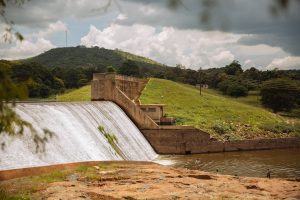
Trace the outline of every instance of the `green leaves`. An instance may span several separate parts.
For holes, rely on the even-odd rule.
[[[300,103],[300,89],[299,82],[288,79],[274,79],[265,82],[262,84],[261,93],[262,104],[267,107],[272,109],[274,112],[285,111],[290,111],[291,109],[299,107]]]
[[[10,76],[11,74],[10,68],[11,69],[10,65],[4,62],[0,62],[0,135],[7,135],[13,137],[19,136],[24,134],[25,129],[29,130],[30,135],[36,146],[36,152],[41,152],[45,151],[45,145],[48,140],[53,137],[54,133],[46,129],[43,130],[43,134],[37,132],[34,128],[30,123],[26,121],[21,119],[17,114],[14,109],[17,100],[24,100],[27,96],[27,91],[25,86],[16,84],[13,81]],[[6,146],[5,141],[0,141],[2,151]]]

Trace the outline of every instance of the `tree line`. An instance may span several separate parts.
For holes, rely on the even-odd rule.
[[[192,85],[201,84],[205,84],[212,88],[220,91],[225,95],[236,97],[247,96],[249,91],[253,90],[261,92],[262,104],[275,112],[282,111],[289,111],[295,108],[299,108],[300,102],[300,70],[272,70],[262,71],[252,67],[244,71],[239,61],[234,61],[223,67],[219,68],[201,69],[197,70],[189,69],[179,63],[174,67],[163,66],[154,68],[146,67],[140,67],[139,63],[132,60],[128,59],[120,67],[109,66],[93,67],[95,66],[73,67],[49,67],[33,62],[0,61],[0,68],[5,69],[9,74],[14,83],[21,85],[27,89],[29,98],[45,98],[53,95],[62,93],[67,89],[77,88],[89,84],[92,79],[93,73],[114,72],[123,75],[145,78],[152,77],[161,78]]]

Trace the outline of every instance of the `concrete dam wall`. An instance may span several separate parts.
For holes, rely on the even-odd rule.
[[[43,103],[21,103],[17,105],[16,112],[25,120],[31,123],[36,130],[40,133],[45,128],[53,132],[55,135],[46,145],[45,153],[36,153],[35,144],[29,136],[29,130],[25,130],[24,136],[13,138],[0,138],[0,141],[5,141],[7,146],[4,150],[0,150],[0,170],[4,170],[28,167],[41,166],[57,164],[77,162],[115,160],[141,160],[145,161],[154,159],[158,156],[154,151],[151,146],[137,127],[117,105],[112,102],[104,101],[99,102],[65,103],[61,102]],[[121,151],[122,155],[110,144],[104,134],[97,128],[100,126],[104,127],[105,132],[115,136],[117,148]]]
[[[113,73],[101,73],[93,75],[91,95],[93,101],[100,101],[105,100],[112,101],[119,105],[139,128],[146,138],[158,154],[190,154],[214,152],[249,150],[251,150],[285,148],[300,148],[300,138],[259,139],[250,140],[230,141],[222,142],[211,138],[209,134],[193,127],[187,126],[174,126],[174,124],[165,125],[165,122],[172,122],[172,118],[163,116],[163,104],[152,104],[140,105],[139,98],[148,81],[147,80],[124,76],[117,75]]]

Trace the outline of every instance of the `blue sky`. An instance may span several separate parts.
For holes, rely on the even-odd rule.
[[[189,68],[197,69],[199,68],[222,67],[234,60],[238,60],[244,68],[255,67],[264,70],[277,68],[282,69],[300,69],[300,26],[299,1],[291,0],[287,8],[275,16],[270,12],[270,8],[276,5],[277,0],[245,1],[228,0],[226,1],[210,0],[214,3],[212,7],[207,7],[204,0],[189,0],[181,1],[176,8],[169,8],[170,0],[150,0],[146,1],[130,0],[62,0],[45,1],[31,0],[18,7],[12,4],[8,5],[5,11],[7,18],[14,21],[16,30],[20,31],[26,38],[23,42],[15,41],[11,44],[1,43],[0,52],[0,59],[20,59],[34,56],[53,48],[65,47],[65,32],[68,31],[68,46],[84,45],[88,47],[97,46],[112,49],[118,48],[132,53],[151,58],[165,64],[173,66],[178,63],[182,64]],[[208,21],[204,23],[200,21],[206,12],[210,17]],[[0,30],[2,34],[6,26],[2,19]]]

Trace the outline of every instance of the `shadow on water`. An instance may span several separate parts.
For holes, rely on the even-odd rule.
[[[233,152],[213,153],[205,154],[183,155],[170,155],[160,156],[158,162],[168,164],[174,167],[182,167],[190,169],[206,171],[213,172],[217,172],[221,174],[236,175],[241,176],[262,177],[266,177],[268,168],[271,172],[271,177],[292,178],[300,178],[300,149],[278,149],[276,150],[248,151],[240,152]]]

